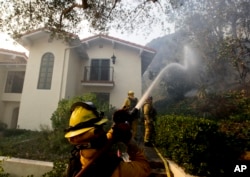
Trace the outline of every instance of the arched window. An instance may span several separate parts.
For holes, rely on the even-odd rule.
[[[50,89],[51,87],[52,78],[54,62],[54,55],[51,53],[45,53],[42,57],[40,68],[40,70],[38,84],[37,88],[40,89]]]

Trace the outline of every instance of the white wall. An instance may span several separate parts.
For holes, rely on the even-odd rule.
[[[129,90],[130,90],[134,91],[135,95],[139,100],[141,96],[141,60],[138,51],[133,51],[124,49],[120,49],[120,51],[118,47],[119,52],[117,53],[116,54],[117,58],[117,62],[115,65],[115,70],[114,75],[115,85],[113,93],[111,97],[115,104],[116,105],[122,106]]]
[[[27,64],[23,91],[22,95],[18,121],[19,128],[24,129],[28,129],[39,130],[41,125],[51,126],[51,119],[52,114],[57,108],[59,100],[63,98],[69,99],[76,95],[80,95],[91,92],[95,92],[110,93],[110,104],[118,108],[121,108],[129,90],[133,90],[135,92],[135,96],[140,99],[141,95],[141,61],[139,53],[139,50],[134,50],[128,47],[117,44],[114,50],[111,42],[103,43],[103,47],[100,48],[98,44],[94,46],[90,45],[87,51],[89,58],[88,60],[79,57],[74,49],[68,49],[68,46],[60,41],[48,42],[48,36],[44,37],[33,40],[29,48],[30,52]],[[114,87],[89,87],[80,85],[83,78],[83,70],[84,66],[90,66],[92,58],[110,58],[114,53],[117,58],[116,63],[110,65],[114,67]],[[49,52],[54,54],[55,58],[53,72],[52,85],[50,90],[42,90],[37,88],[41,59],[44,53]]]
[[[1,66],[3,67],[0,67],[0,100],[2,96],[2,93],[4,93],[5,80],[7,71],[6,71],[5,67]]]
[[[67,54],[69,54],[69,57],[67,57],[65,66],[66,70],[65,68],[65,78],[67,78],[67,80],[64,84],[63,88],[65,88],[63,94],[64,92],[63,97],[67,99],[74,97],[77,94],[79,94],[78,90],[82,87],[81,85],[81,81],[83,77],[83,60],[87,60],[79,57],[74,50],[75,49],[70,49],[70,52],[67,48]]]
[[[51,162],[40,161],[32,160],[25,159],[15,158],[4,157],[0,156],[0,160],[1,160],[4,162],[1,164],[4,170],[4,173],[9,173],[10,175],[10,177],[25,177],[29,175],[31,176],[32,175],[35,177],[40,177],[53,169],[53,163]]]
[[[27,63],[25,78],[22,96],[21,101],[18,123],[19,127],[23,129],[35,129],[39,130],[40,125],[46,125],[51,126],[51,119],[52,114],[56,109],[60,98],[61,90],[61,80],[62,70],[64,58],[64,49],[66,44],[59,41],[48,42],[48,35],[32,42],[33,45],[30,46],[30,50],[29,59]],[[54,65],[53,72],[51,89],[47,90],[37,89],[38,80],[40,68],[41,59],[44,53],[49,52],[54,53]]]
[[[4,90],[4,84],[6,73],[5,69],[4,68],[0,68],[0,122],[3,121],[3,116],[4,106],[2,101],[2,97]]]
[[[4,110],[1,115],[2,117],[3,115],[3,119],[2,121],[8,125],[8,128],[15,128],[17,127],[13,124],[16,124],[16,120],[13,120],[13,112],[15,108],[19,108],[20,103],[18,102],[4,102]]]
[[[105,92],[110,93],[110,104],[118,108],[121,108],[124,101],[127,96],[127,92],[132,89],[135,93],[135,96],[139,99],[141,96],[141,60],[139,55],[139,51],[132,50],[128,48],[121,47],[117,46],[114,50],[111,44],[105,43],[101,49],[99,46],[90,46],[92,47],[86,50],[89,56],[89,60],[87,61],[86,66],[91,66],[91,59],[96,58],[111,58],[114,52],[116,59],[116,63],[109,65],[114,67],[114,88],[106,88],[90,87],[84,86],[82,92]]]
[[[0,110],[0,120],[8,125],[8,128],[13,128],[17,127],[13,124],[13,111],[14,109],[20,107],[21,93],[5,93],[5,86],[7,78],[8,71],[25,71],[25,66],[11,66],[13,67],[7,66],[2,66],[0,69]]]

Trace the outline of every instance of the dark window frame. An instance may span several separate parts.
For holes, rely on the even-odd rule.
[[[46,52],[42,57],[40,67],[39,76],[38,80],[37,89],[42,89],[47,90],[51,89],[52,79],[53,74],[54,60],[55,58],[53,54],[49,52]]]
[[[102,58],[104,59],[92,59],[91,62],[90,79],[90,81],[109,81],[110,79],[110,59]]]
[[[5,87],[5,93],[22,93],[23,85],[24,83],[25,71],[8,71],[7,76]]]

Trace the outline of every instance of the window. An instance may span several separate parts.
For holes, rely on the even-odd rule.
[[[91,61],[91,65],[90,80],[107,81],[109,81],[110,73],[110,60],[108,59],[92,59]]]
[[[9,71],[8,74],[5,87],[5,93],[22,93],[23,85],[24,81],[25,71]]]
[[[54,62],[54,55],[51,53],[45,53],[42,58],[40,68],[40,70],[38,84],[37,88],[40,89],[50,89],[51,87],[52,78]]]

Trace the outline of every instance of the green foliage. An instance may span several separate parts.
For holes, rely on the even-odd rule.
[[[114,108],[109,108],[109,105],[105,104],[102,103],[98,100],[96,95],[92,93],[91,93],[86,94],[81,96],[77,96],[69,100],[64,99],[62,100],[58,103],[58,107],[52,115],[51,119],[52,123],[53,130],[50,134],[49,136],[49,140],[51,141],[50,147],[55,151],[58,153],[70,152],[70,151],[72,147],[68,142],[66,138],[64,138],[64,131],[69,125],[70,114],[71,112],[70,110],[73,103],[81,101],[82,102],[92,102],[96,106],[98,111],[103,111],[106,115],[110,116],[110,120],[111,119],[111,115],[114,110]],[[107,126],[107,130],[110,126],[110,122]]]
[[[0,121],[0,131],[5,130],[7,128],[7,124],[4,123]]]
[[[21,135],[24,136],[35,132],[33,131],[22,129],[5,129],[3,133],[4,137],[13,137]]]
[[[55,110],[51,119],[53,129],[51,130],[50,128],[42,126],[40,127],[41,131],[34,131],[19,129],[5,129],[2,133],[0,144],[0,156],[10,156],[29,159],[49,161],[57,161],[70,158],[70,151],[72,150],[72,146],[64,136],[64,129],[68,127],[69,120],[70,114],[70,108],[72,104],[78,101],[92,101],[96,105],[100,104],[96,98],[95,94],[86,94],[88,95],[76,97],[70,100],[62,100],[59,102],[57,110]],[[106,108],[105,112],[111,116],[114,109],[112,106],[109,110],[103,104],[103,109]],[[111,124],[111,120],[105,127],[106,130],[110,128]]]
[[[250,119],[250,110],[249,112],[250,105],[250,99],[249,95],[246,94],[246,90],[242,89],[243,90],[237,90],[225,92],[221,94],[209,94],[204,100],[200,100],[200,101],[196,103],[197,112],[200,112],[200,116],[202,113],[205,114],[210,118],[215,120],[232,119],[245,120]]]
[[[230,168],[232,168],[232,162],[236,162],[240,156],[244,151],[247,144],[247,138],[240,138],[234,134],[227,135],[225,132],[221,131],[218,123],[214,121],[202,118],[188,117],[172,115],[166,115],[158,118],[156,124],[156,145],[161,149],[166,156],[174,161],[182,167],[183,167],[186,172],[194,175],[211,177],[214,176],[225,176]],[[249,131],[246,126],[243,131],[248,131],[244,133],[245,137]]]
[[[171,99],[166,99],[158,101],[154,104],[157,109],[157,112],[160,114],[170,114],[187,115],[197,115],[196,109],[193,106],[193,102],[195,102],[195,98],[187,98],[189,99],[185,99],[178,101]]]
[[[82,96],[78,96],[73,98],[70,100],[62,100],[59,102],[57,110],[54,112],[51,118],[53,130],[49,137],[50,145],[51,149],[55,151],[61,153],[70,152],[72,148],[72,145],[68,142],[66,138],[64,138],[64,132],[63,130],[68,127],[68,125],[70,117],[70,111],[72,104],[79,101],[84,102],[93,102],[95,106],[96,106],[98,111],[102,111],[107,115],[108,115],[110,119],[114,109],[113,107],[109,108],[109,105],[101,103],[97,98],[95,94],[90,93]],[[53,170],[43,175],[43,177],[62,177],[65,171],[66,167],[67,161],[63,160],[63,161],[54,162],[54,165]],[[110,124],[108,125],[107,125],[106,129],[110,128]],[[45,132],[47,131],[42,131]],[[67,159],[69,158],[64,158]]]
[[[156,102],[155,105],[157,109],[160,114],[174,114],[181,115],[198,117],[202,117],[214,120],[226,120],[230,119],[235,121],[239,121],[250,120],[250,92],[246,89],[242,88],[242,89],[226,91],[222,93],[212,93],[208,94],[203,98],[201,99],[197,97],[188,98],[178,101],[169,99]]]
[[[131,31],[136,29],[135,25],[145,26],[145,21],[149,23],[148,28],[152,28],[156,25],[165,29],[165,24],[167,22],[155,14],[161,14],[161,16],[166,16],[162,8],[169,10],[170,6],[164,6],[152,5],[152,3],[148,2],[141,4],[141,2],[128,3],[125,1],[100,1],[100,2],[85,0],[79,1],[71,0],[63,1],[59,0],[27,1],[11,1],[9,2],[0,0],[1,5],[0,8],[0,16],[2,16],[0,25],[1,29],[18,37],[29,30],[35,30],[38,28],[45,27],[53,31],[53,36],[60,38],[72,38],[72,35],[67,34],[65,31],[76,34],[83,30],[83,31],[87,30],[105,32],[115,26],[116,29],[122,30],[126,29]],[[89,25],[80,25],[81,23],[87,21]],[[152,32],[149,29],[147,33]],[[12,6],[11,10],[8,9]],[[20,25],[15,25],[17,23]]]
[[[8,177],[11,175],[9,173],[5,173],[3,168],[2,165],[5,159],[1,160],[0,161],[0,177]]]
[[[64,159],[69,157],[70,151],[66,151],[62,152],[62,150],[53,149],[53,144],[59,142],[52,142],[51,140],[51,136],[55,136],[51,130],[34,131],[18,129],[6,129],[3,133],[3,137],[1,138],[0,145],[0,156],[6,156],[17,157],[21,158],[38,160],[49,161],[59,160]],[[65,146],[69,144],[67,142],[66,139],[63,145],[61,142],[61,146]],[[70,146],[68,149],[69,150]]]
[[[246,83],[247,79],[247,76],[249,76],[249,68],[248,64],[249,60],[247,57],[249,53],[249,41],[245,40],[242,40],[244,34],[241,33],[244,31],[242,31],[237,35],[241,38],[227,38],[222,42],[218,55],[219,60],[222,60],[223,62],[227,61],[232,65],[236,72],[238,76],[238,78],[237,78],[240,84],[242,84]]]
[[[77,96],[69,100],[64,99],[59,102],[58,105],[57,109],[55,111],[52,115],[51,119],[52,123],[52,126],[55,131],[59,130],[59,131],[63,132],[64,129],[68,127],[69,120],[71,111],[70,110],[73,103],[78,102],[93,102],[95,106],[96,106],[98,110],[101,110],[105,112],[109,112],[109,106],[104,104],[99,103],[95,94],[90,93],[81,96]]]
[[[48,172],[41,176],[44,177],[61,177],[65,176],[65,171],[67,167],[67,161],[63,160],[65,161],[58,161],[54,162],[53,168],[52,170]]]
[[[227,143],[234,147],[237,150],[241,152],[242,151],[250,151],[250,128],[249,130],[250,125],[250,121],[248,120],[243,121],[239,122],[238,119],[234,120],[230,119],[231,120],[224,120],[220,122],[219,123],[220,126],[219,131],[225,134],[227,138]]]

